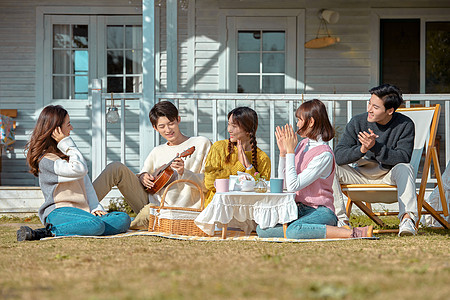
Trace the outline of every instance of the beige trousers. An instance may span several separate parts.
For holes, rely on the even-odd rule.
[[[346,214],[346,198],[343,194],[341,189],[340,184],[383,184],[396,185],[398,192],[399,214],[398,216],[401,221],[404,214],[408,213],[414,221],[417,221],[418,210],[417,205],[417,197],[415,183],[415,179],[412,166],[406,163],[401,163],[396,165],[386,174],[376,179],[369,179],[354,168],[348,165],[336,166],[335,179],[333,183],[333,187],[335,212],[339,220],[348,221],[348,218]]]
[[[109,164],[95,180],[93,186],[100,202],[105,197],[114,186],[117,186],[124,197],[126,202],[129,204],[135,213],[139,213],[142,208],[149,203],[149,197],[143,186],[137,176],[126,166],[119,162],[114,162]]]

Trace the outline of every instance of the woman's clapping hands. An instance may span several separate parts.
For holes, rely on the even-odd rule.
[[[277,127],[275,133],[277,141],[277,144],[280,151],[280,156],[284,157],[287,153],[294,153],[296,147],[298,143],[298,139],[297,134],[293,129],[292,125],[287,124],[283,127]]]

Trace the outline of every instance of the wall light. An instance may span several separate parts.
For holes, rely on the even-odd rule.
[[[335,11],[324,9],[323,9],[319,11],[319,18],[322,19],[323,19],[330,24],[334,24],[338,22],[339,18],[339,13]]]
[[[317,33],[316,38],[305,43],[305,48],[315,49],[316,48],[322,48],[330,46],[340,41],[340,37],[331,37],[327,27],[327,23],[334,24],[338,22],[339,18],[339,13],[335,11],[325,9],[319,10],[318,16],[320,20],[319,27]],[[322,26],[325,31],[326,37],[320,37]]]
[[[113,93],[111,93],[111,98],[112,104],[108,109],[107,113],[106,114],[106,119],[108,123],[116,123],[119,121],[120,117],[118,112],[118,108],[114,105],[114,102]]]

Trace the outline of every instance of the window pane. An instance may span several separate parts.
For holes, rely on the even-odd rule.
[[[382,19],[380,22],[380,35],[381,51],[380,55],[381,61],[381,75],[380,82],[393,84],[399,87],[403,93],[420,93],[420,19]]]
[[[279,31],[281,32],[263,32],[263,42],[262,40],[263,47],[263,51],[284,51],[285,49],[285,32]]]
[[[263,73],[284,73],[285,69],[285,54],[283,53],[263,53]]]
[[[261,32],[259,31],[239,31],[238,34],[238,51],[259,51],[260,49],[260,44]]]
[[[107,74],[123,74],[124,70],[123,69],[123,51],[107,51]]]
[[[111,92],[122,93],[124,92],[123,85],[123,78],[121,77],[108,77],[107,80],[107,92]]]
[[[88,55],[88,51],[74,51],[74,74],[88,74],[89,59]]]
[[[126,73],[129,74],[142,74],[142,51],[129,50],[131,51],[125,51],[126,55]]]
[[[107,48],[110,49],[120,49],[124,47],[124,27],[122,26],[108,26],[107,31]]]
[[[73,40],[72,47],[77,48],[88,48],[88,25],[73,25]]]
[[[60,50],[54,50],[53,53],[53,73],[56,74],[70,74],[71,70],[70,69],[71,60],[70,51]]]
[[[284,93],[285,90],[284,85],[284,76],[274,75],[276,76],[263,76],[262,79],[262,93]]]
[[[250,75],[252,76],[239,75],[241,76],[238,76],[238,93],[260,93],[260,87],[259,76]]]
[[[53,79],[53,99],[69,99],[70,97],[70,77],[68,76],[54,76]]]
[[[129,49],[142,49],[142,26],[126,26],[125,38],[126,40],[125,47]]]
[[[70,25],[53,25],[53,47],[56,48],[66,48],[70,47],[71,38],[70,35]]]
[[[87,99],[88,97],[88,76],[75,76],[74,79],[74,99]]]
[[[132,77],[127,77],[126,80],[126,92],[131,93],[141,93],[142,91],[142,81],[140,77],[136,76]]]
[[[241,73],[259,73],[260,71],[260,57],[259,53],[239,53],[238,56],[238,72]]]
[[[426,93],[450,93],[450,22],[428,22],[426,25]]]

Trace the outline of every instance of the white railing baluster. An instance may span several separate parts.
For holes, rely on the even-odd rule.
[[[102,130],[101,141],[101,150],[102,156],[100,162],[101,170],[104,170],[106,166],[107,158],[107,136],[106,138],[107,132],[106,111],[106,99],[105,95],[107,94],[102,94],[101,109],[102,114],[101,119],[101,125],[104,130]]]
[[[199,101],[200,100],[196,99],[194,101],[194,109],[193,113],[194,123],[194,136],[198,136],[198,118],[198,111]]]
[[[329,119],[331,124],[334,124],[334,118],[333,107],[334,101],[328,101],[327,104],[328,113]],[[328,144],[333,150],[334,146],[334,139],[333,139],[329,141]]]
[[[121,100],[121,126],[120,124],[121,132],[120,142],[121,148],[121,163],[126,164],[126,156],[125,137],[125,130],[126,132],[125,125],[125,100],[123,97]]]
[[[275,136],[275,101],[271,101],[270,104],[270,113],[269,111],[270,117],[270,130],[269,128],[270,135],[270,139],[269,137],[270,143],[270,149],[271,169],[271,178],[274,178],[276,173],[275,172],[276,169],[275,164],[275,143],[276,145]]]
[[[353,110],[352,103],[354,103],[350,100],[348,101],[347,102],[347,122],[350,122],[351,119],[353,114]]]
[[[212,127],[213,133],[212,131],[213,142],[216,142],[218,139],[218,121],[217,114],[218,104],[218,100],[216,99],[214,99],[212,105],[213,103],[212,120]]]
[[[290,125],[294,126],[295,120],[295,108],[294,104],[295,100],[289,100],[287,101],[288,105],[289,123]]]
[[[445,166],[447,166],[450,160],[450,101],[448,100],[447,99],[444,103],[445,115]]]

